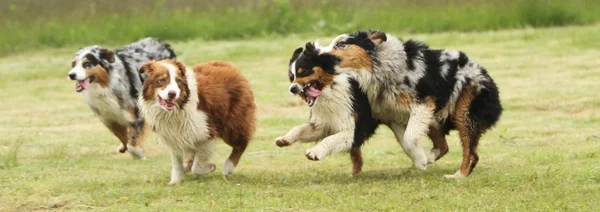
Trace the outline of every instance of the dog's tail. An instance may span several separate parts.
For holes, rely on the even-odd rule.
[[[176,59],[176,55],[171,46],[167,43],[162,42],[155,38],[147,37],[149,38],[144,38],[137,41],[128,45],[123,48],[124,51],[133,51],[137,53],[144,52],[149,59],[157,60],[172,59]]]
[[[502,108],[499,96],[499,91],[496,85],[485,69],[481,67],[481,75],[487,80],[483,80],[478,83],[479,89],[473,101],[469,110],[469,118],[473,121],[475,125],[479,126],[482,130],[486,130],[494,126],[499,119],[502,113],[503,108]]]

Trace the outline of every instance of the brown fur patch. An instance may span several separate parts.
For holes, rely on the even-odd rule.
[[[399,105],[405,107],[410,107],[414,102],[414,100],[413,96],[408,93],[405,92],[401,92],[403,93],[398,94],[396,98],[397,101]]]
[[[102,87],[103,88],[109,87],[108,86],[109,80],[109,76],[107,71],[101,66],[99,65],[95,65],[97,66],[92,67],[89,69],[85,69],[86,77],[94,76],[94,81],[91,83],[96,83]],[[87,58],[83,58],[83,61],[87,60]]]
[[[297,73],[300,74],[304,72],[305,71],[301,68],[298,68]]]
[[[297,78],[295,82],[299,84],[300,85],[305,85],[313,81],[318,81],[319,83],[322,87],[321,89],[331,85],[332,84],[334,79],[334,75],[326,72],[320,67],[316,66],[318,67],[314,67],[311,69],[315,72],[309,76]]]
[[[433,145],[433,149],[437,149],[441,152],[440,153],[435,160],[437,161],[439,159],[445,155],[448,151],[449,150],[448,145],[443,132],[438,128],[432,127],[430,125],[428,132],[428,136],[432,141]]]
[[[129,139],[128,132],[129,130],[127,126],[122,125],[115,123],[108,123],[104,125],[120,140],[123,145],[124,146],[120,149],[119,150],[120,153],[123,153],[127,151],[127,146]]]
[[[342,49],[333,49],[330,53],[340,58],[342,62],[338,63],[341,68],[347,68],[360,69],[365,68],[370,71],[372,71],[372,63],[371,59],[368,54],[365,50],[356,45],[349,45]]]
[[[363,161],[361,150],[360,148],[353,148],[350,150],[350,154],[351,160],[353,164],[352,175],[356,175],[360,173],[362,169]]]
[[[475,97],[475,92],[471,86],[464,87],[460,97],[457,101],[452,117],[455,125],[458,130],[463,149],[463,159],[460,167],[460,171],[462,175],[467,176],[471,173],[471,143],[474,135],[472,130],[470,121],[468,116],[470,107],[472,102]]]
[[[255,113],[256,107],[250,83],[239,71],[237,67],[225,62],[215,61],[194,66],[193,70],[196,75],[199,102],[197,108],[207,114],[211,118],[209,119],[211,131],[223,139],[229,145],[233,147],[229,159],[236,165],[247,146],[255,130],[256,117]]]

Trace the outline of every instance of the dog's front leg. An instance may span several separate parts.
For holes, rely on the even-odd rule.
[[[308,149],[305,154],[308,159],[313,160],[323,160],[327,156],[333,153],[342,152],[348,152],[352,147],[353,140],[354,136],[354,130],[350,131],[343,131],[333,135],[327,137],[320,142],[312,148]]]
[[[309,142],[318,140],[324,138],[325,134],[323,125],[319,125],[311,123],[308,123],[295,127],[291,130],[284,136],[279,137],[275,139],[276,145],[280,147],[288,146],[294,143],[299,142]]]
[[[434,118],[434,107],[430,106],[430,104],[420,104],[412,107],[412,109],[408,123],[405,131],[403,137],[401,144],[406,154],[413,160],[414,164],[418,169],[422,170],[426,170],[426,167],[431,157],[431,160],[435,160],[435,156],[432,154],[427,154],[421,146],[420,139],[426,135],[427,135],[429,127],[432,122]]]
[[[182,156],[181,154],[174,151],[171,151],[170,156],[171,154],[172,165],[171,182],[170,180],[169,185],[171,185],[179,183],[184,180],[183,179],[184,175],[184,170]]]

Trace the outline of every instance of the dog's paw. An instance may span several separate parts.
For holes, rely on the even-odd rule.
[[[417,169],[422,171],[426,171],[427,167],[428,162],[429,164],[429,159],[427,155],[423,149],[418,148],[414,150],[413,155],[414,153],[414,158],[413,160],[414,164]]]
[[[283,137],[279,137],[275,139],[275,144],[279,147],[283,147],[291,145],[292,144]]]
[[[233,173],[234,169],[235,169],[235,165],[234,164],[231,160],[227,159],[224,164],[223,168],[222,173],[223,176],[227,176]]]
[[[446,179],[459,179],[467,177],[461,173],[459,169],[455,174],[447,175],[442,176]]]
[[[321,151],[315,150],[314,148],[312,149],[308,149],[305,154],[305,155],[307,158],[307,159],[315,161],[323,160],[326,156],[326,153]]]
[[[213,163],[208,163],[201,165],[193,166],[191,171],[196,175],[202,175],[210,173],[216,170],[216,165]]]
[[[174,185],[179,183],[183,181],[183,179],[184,173],[179,171],[173,170],[171,174],[171,180],[168,185]]]
[[[143,149],[129,145],[127,145],[127,150],[131,155],[134,160],[146,160]]]
[[[440,151],[439,149],[431,149],[431,150],[426,152],[427,158],[428,159],[428,163],[431,164],[435,163],[435,161],[436,161]]]
[[[125,145],[121,144],[122,145],[119,145],[116,151],[119,153],[125,153],[127,151],[127,147]]]

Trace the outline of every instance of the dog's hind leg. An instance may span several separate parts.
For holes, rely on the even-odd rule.
[[[146,158],[144,154],[144,152],[141,146],[142,141],[143,143],[145,133],[145,129],[143,121],[140,123],[130,125],[130,138],[129,142],[127,146],[128,151],[132,156],[135,159],[145,160]]]
[[[477,154],[477,145],[482,134],[476,131],[471,119],[469,117],[469,110],[472,102],[475,96],[475,91],[469,86],[463,88],[463,92],[457,101],[455,110],[452,117],[455,125],[458,131],[463,149],[463,159],[459,170],[454,175],[445,175],[444,178],[460,178],[468,176],[477,163],[479,158]]]
[[[362,155],[360,147],[356,148],[352,148],[350,151],[350,154],[351,160],[353,164],[352,173],[352,175],[356,175],[360,173],[362,169],[363,161]]]
[[[129,140],[128,131],[128,127],[114,122],[103,122],[108,129],[121,141],[121,145],[118,147],[117,151],[121,153],[123,153],[127,151],[127,145]]]
[[[350,131],[343,131],[327,137],[320,142],[312,148],[308,149],[305,154],[308,159],[313,160],[323,160],[327,156],[333,153],[342,152],[347,152],[352,148],[352,144],[354,140],[354,130]]]
[[[447,142],[445,138],[445,134],[439,128],[433,127],[429,127],[428,137],[432,140],[433,146],[430,153],[434,155],[434,160],[428,162],[432,163],[438,160],[445,155],[448,151],[449,150]]]

